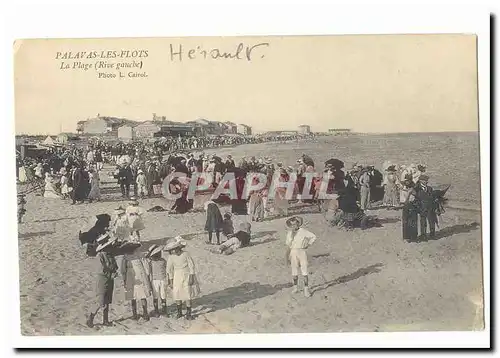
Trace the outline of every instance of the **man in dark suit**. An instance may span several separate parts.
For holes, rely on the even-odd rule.
[[[431,238],[435,237],[435,229],[437,220],[436,211],[436,207],[434,198],[433,194],[433,190],[428,184],[429,177],[423,173],[419,178],[419,179],[415,188],[416,194],[416,199],[419,211],[420,219],[420,233],[422,237],[427,237],[427,221],[429,224],[430,236]]]

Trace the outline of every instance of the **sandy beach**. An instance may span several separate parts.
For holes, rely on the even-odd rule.
[[[314,142],[252,144],[204,151],[224,156],[231,153],[237,162],[243,156],[269,156],[291,166],[302,153],[310,155],[320,169],[325,160],[333,157],[343,159],[348,167],[356,162],[380,168],[385,160],[401,163],[427,163],[431,185],[451,183],[448,208],[440,219],[440,228],[436,240],[406,244],[401,237],[401,212],[376,209],[371,212],[379,217],[383,227],[347,232],[329,226],[317,207],[299,206],[292,209],[292,214],[302,214],[305,220],[305,227],[316,233],[319,239],[308,251],[312,297],[291,293],[291,272],[284,259],[285,218],[253,223],[253,245],[228,256],[214,254],[206,249],[203,211],[170,216],[165,212],[147,213],[144,219],[147,228],[142,232],[143,249],[177,235],[183,235],[188,244],[187,248],[195,262],[202,292],[193,305],[194,321],[171,318],[153,318],[148,322],[131,320],[130,303],[125,301],[121,278],[115,281],[115,292],[110,311],[113,327],[101,327],[101,314],[96,317],[96,328],[90,329],[85,324],[85,316],[95,299],[96,259],[87,257],[78,240],[78,231],[90,228],[97,214],[110,212],[122,201],[116,182],[106,174],[113,168],[106,166],[101,175],[102,202],[71,206],[69,200],[47,199],[31,194],[27,196],[27,213],[19,229],[21,329],[23,335],[161,334],[180,333],[250,333],[443,330],[473,330],[482,328],[482,257],[480,224],[479,146],[477,133],[404,134],[319,138]],[[160,198],[142,200],[140,205],[146,209],[159,205],[168,209],[172,203]],[[206,198],[197,197],[195,207]],[[235,226],[245,218],[236,216]],[[230,209],[222,206],[222,212]]]

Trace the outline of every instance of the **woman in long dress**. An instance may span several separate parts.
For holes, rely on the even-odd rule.
[[[263,221],[265,212],[264,208],[263,195],[262,191],[258,191],[252,193],[249,200],[249,214],[251,218],[252,221]]]
[[[94,200],[100,200],[101,196],[99,184],[100,181],[98,172],[94,169],[90,169],[89,173],[89,177],[90,189],[88,196],[89,202],[91,202]]]
[[[195,263],[189,253],[182,250],[187,245],[180,235],[165,245],[165,251],[169,252],[167,263],[167,271],[169,279],[169,285],[172,289],[173,297],[176,303],[177,309],[177,318],[182,318],[182,302],[184,301],[186,305],[186,320],[192,320],[191,302],[200,292],[199,284],[196,275]]]
[[[390,167],[386,170],[386,174],[384,182],[384,193],[383,204],[390,210],[397,209],[399,206],[400,197],[399,196],[399,181],[394,167]]]
[[[286,196],[287,187],[276,187],[273,204],[274,204],[274,214],[277,216],[287,216],[288,214],[289,202]],[[285,169],[280,169],[281,171],[280,176],[277,178],[278,182],[288,182],[289,176]]]
[[[208,239],[207,244],[212,244],[212,236],[214,232],[216,236],[217,245],[220,245],[220,233],[223,227],[223,219],[218,206],[212,201],[207,201],[204,206],[206,213],[206,220],[205,229],[208,233]]]

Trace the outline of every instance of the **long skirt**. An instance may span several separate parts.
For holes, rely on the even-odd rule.
[[[251,195],[249,202],[249,214],[254,221],[261,220],[264,218],[264,204],[262,198],[259,194],[255,193]]]
[[[282,199],[281,195],[277,192],[274,198],[274,213],[280,215],[278,214],[288,215],[289,202],[286,198]]]
[[[130,300],[135,299],[135,300],[149,298],[151,295],[152,288],[151,290],[150,282],[147,276],[143,263],[141,259],[135,259],[131,260],[127,260],[127,267],[125,292],[125,296],[126,300]]]
[[[399,196],[399,191],[396,185],[394,184],[387,184],[385,188],[383,202],[383,204],[388,206],[393,207],[399,206],[400,197]]]
[[[99,274],[97,280],[96,291],[98,304],[101,306],[112,303],[113,294],[114,288],[114,279],[106,277],[105,275]]]
[[[418,236],[418,228],[417,224],[418,218],[418,214],[416,209],[411,203],[407,203],[403,208],[402,213],[402,230],[403,240],[412,241],[416,240]]]
[[[101,198],[100,188],[98,183],[92,183],[91,188],[90,186],[90,191],[88,195],[88,199],[93,200],[97,200]]]

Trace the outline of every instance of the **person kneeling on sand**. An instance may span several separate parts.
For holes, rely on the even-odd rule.
[[[109,306],[112,302],[114,286],[114,280],[117,275],[118,266],[113,253],[113,248],[117,238],[112,238],[109,234],[105,233],[96,240],[99,244],[96,249],[98,260],[99,258],[100,265],[97,277],[97,302],[88,317],[86,322],[88,327],[92,328],[94,325],[93,320],[100,308],[103,308],[103,325],[107,326],[111,325],[108,318]]]
[[[160,314],[158,304],[160,299],[162,306],[161,314],[168,316],[166,299],[167,297],[168,277],[166,267],[166,260],[163,258],[161,253],[162,247],[156,245],[152,245],[146,254],[147,262],[147,269],[152,287],[153,299],[154,313],[157,318]]]
[[[308,284],[308,263],[306,249],[318,238],[313,233],[301,227],[303,224],[303,219],[300,217],[292,217],[285,222],[288,229],[286,240],[287,251],[286,252],[286,262],[291,264],[293,284],[293,293],[298,293],[298,268],[300,267],[304,282],[304,295],[310,298],[310,294]]]
[[[218,249],[219,253],[229,255],[235,252],[237,249],[249,246],[251,238],[251,223],[241,223],[239,227],[239,231],[232,235],[228,235],[228,240],[220,245]]]
[[[186,305],[186,320],[192,320],[191,300],[199,294],[200,290],[196,275],[194,262],[191,256],[182,249],[187,245],[180,235],[169,241],[163,249],[169,253],[167,261],[167,272],[169,280],[169,286],[172,290],[174,299],[177,307],[177,318],[182,318],[182,301],[184,301]]]

